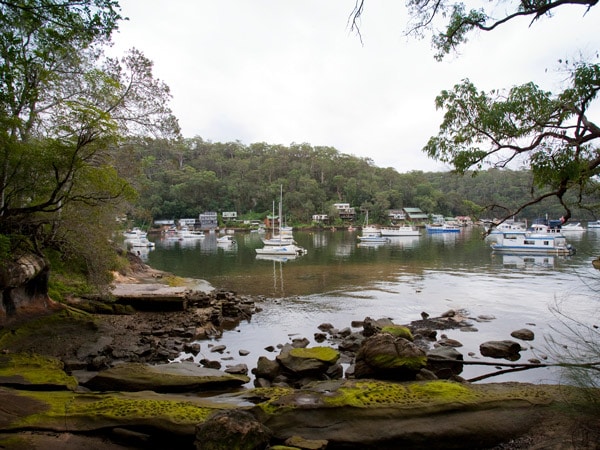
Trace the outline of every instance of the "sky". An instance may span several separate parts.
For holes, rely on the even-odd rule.
[[[557,60],[590,57],[600,50],[600,5],[586,13],[584,7],[567,7],[548,19],[543,19],[530,26],[528,18],[514,21],[492,32],[476,34],[455,54],[435,62],[430,36],[420,40],[404,36],[408,17],[403,1],[367,1],[360,25],[362,40],[350,30],[348,19],[356,0],[119,0],[123,15],[129,19],[120,25],[112,52],[119,54],[132,47],[139,49],[154,63],[154,75],[169,85],[173,97],[171,105],[186,138],[198,137],[211,142],[240,142],[245,145],[259,142],[288,146],[294,143],[332,147],[342,153],[371,159],[377,167],[391,167],[400,172],[450,170],[448,166],[428,158],[422,150],[430,137],[437,134],[444,113],[435,109],[435,97],[467,77],[481,90],[508,88],[531,81],[548,90],[556,90],[565,79]]]

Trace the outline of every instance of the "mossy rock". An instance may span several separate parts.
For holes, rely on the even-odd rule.
[[[249,377],[242,375],[231,374],[217,370],[205,368],[193,363],[184,362],[170,364],[150,365],[135,363],[124,363],[100,372],[85,384],[87,388],[98,391],[142,391],[147,390],[157,392],[194,392],[206,390],[224,389],[238,387],[250,381]]]
[[[77,386],[77,380],[73,377],[66,374],[63,369],[64,367],[62,362],[56,358],[48,357],[33,353],[18,353],[12,354],[8,354],[0,355],[0,385],[32,389],[63,390],[74,390]]]
[[[67,432],[72,431],[78,432],[100,430],[116,427],[135,429],[145,429],[152,433],[168,433],[193,436],[196,425],[204,421],[215,411],[233,407],[224,403],[212,403],[210,400],[180,395],[158,394],[150,392],[101,394],[77,393],[63,391],[45,392],[31,391],[25,392],[6,389],[0,389],[0,396],[4,406],[3,410],[4,414],[0,414],[0,424],[4,430],[17,430],[30,429]]]
[[[412,333],[408,327],[400,325],[389,325],[382,328],[381,332],[390,334],[395,337],[401,337],[406,339],[412,342],[414,339]]]
[[[334,364],[340,357],[340,353],[336,350],[330,347],[321,346],[323,347],[298,348],[294,348],[289,351],[290,356],[297,358],[312,359],[324,362],[328,364]]]

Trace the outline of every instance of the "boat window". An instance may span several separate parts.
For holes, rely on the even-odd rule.
[[[535,243],[535,241],[529,240],[524,240],[524,245],[534,245]]]

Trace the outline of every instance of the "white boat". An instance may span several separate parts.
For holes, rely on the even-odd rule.
[[[392,237],[399,236],[420,236],[420,231],[418,228],[406,225],[402,226],[384,227],[380,228],[380,232],[382,236]]]
[[[579,223],[568,223],[561,226],[561,230],[563,233],[578,232],[584,232],[587,230]]]
[[[383,243],[390,242],[388,238],[383,236],[380,229],[374,226],[370,226],[368,222],[369,220],[368,211],[366,211],[365,222],[361,230],[362,234],[356,237],[362,243]]]
[[[177,237],[184,239],[201,239],[205,238],[204,232],[200,231],[192,230],[186,227],[183,228],[177,232]]]
[[[130,239],[145,238],[147,237],[147,232],[143,231],[139,228],[138,227],[134,227],[134,228],[130,230],[126,230],[123,234],[126,239]]]
[[[225,236],[218,237],[216,240],[217,244],[230,244],[228,245],[236,244],[236,241],[234,240],[232,235],[223,235]]]
[[[274,246],[268,245],[261,249],[255,249],[257,255],[267,255],[278,256],[276,255],[299,256],[304,255],[307,253],[305,248],[292,244],[290,245],[278,246]]]
[[[154,243],[150,241],[145,237],[141,237],[137,238],[127,238],[125,241],[127,246],[130,247],[142,247],[151,248],[155,247],[155,243]]]
[[[575,250],[562,234],[551,232],[551,233],[528,230],[526,231],[510,231],[493,235],[493,241],[490,246],[494,251],[514,253],[542,253],[566,255],[571,255],[575,253]]]
[[[590,229],[600,229],[600,220],[595,220],[597,221],[589,221],[587,224],[587,228]]]
[[[282,212],[282,191],[280,191],[279,212],[279,234],[275,236],[275,229],[273,226],[273,236],[269,239],[261,239],[265,245],[263,249],[255,249],[257,255],[270,255],[275,256],[280,255],[297,256],[306,255],[306,249],[297,245],[293,238],[291,228],[285,227],[281,224]],[[275,207],[273,202],[273,217],[275,217],[274,211]]]
[[[297,244],[294,240],[293,236],[280,235],[276,235],[269,238],[262,238],[263,245],[274,246],[279,246]]]
[[[508,231],[524,231],[528,228],[526,222],[519,222],[512,220],[508,220],[498,224],[490,223],[485,223],[484,226],[485,231],[490,233],[500,233]]]

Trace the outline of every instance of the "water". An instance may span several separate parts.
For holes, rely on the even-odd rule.
[[[352,322],[370,318],[390,317],[396,323],[406,323],[419,318],[423,310],[436,317],[449,309],[464,309],[470,317],[489,315],[496,317],[491,322],[476,322],[477,333],[449,330],[444,333],[464,344],[459,350],[468,359],[490,360],[479,355],[479,344],[487,340],[513,339],[509,334],[516,329],[529,328],[537,335],[534,341],[521,343],[528,350],[522,351],[520,361],[552,355],[547,342],[548,338],[563,339],[559,332],[565,329],[554,310],[558,308],[572,318],[589,325],[596,323],[599,309],[597,274],[590,262],[600,254],[600,230],[569,235],[568,240],[578,249],[575,256],[515,256],[495,254],[481,238],[481,228],[471,228],[459,233],[393,238],[391,243],[375,247],[357,246],[356,233],[347,231],[295,232],[297,243],[308,250],[308,254],[291,261],[257,260],[254,249],[263,246],[257,233],[237,233],[235,246],[217,246],[215,235],[209,235],[202,241],[169,241],[156,239],[156,248],[144,255],[149,266],[185,277],[204,279],[217,288],[229,289],[241,293],[268,297],[260,305],[264,310],[234,330],[225,332],[218,343],[227,345],[228,355],[212,354],[206,342],[201,342],[202,356],[210,359],[229,358],[224,364],[245,363],[252,368],[260,355],[273,359],[276,353],[270,353],[265,348],[289,342],[296,337],[306,337],[316,346],[313,337],[321,323],[331,323],[337,328],[350,327]],[[559,382],[561,375],[557,370],[542,368],[491,378],[491,381]],[[467,378],[494,371],[489,367],[467,366],[462,374]],[[247,357],[237,354],[240,349],[251,351]]]

